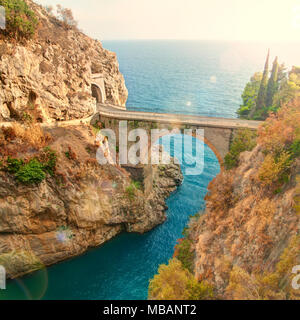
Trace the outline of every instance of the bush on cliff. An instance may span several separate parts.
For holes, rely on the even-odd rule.
[[[207,300],[213,298],[213,291],[211,286],[204,282],[198,282],[192,274],[186,269],[184,269],[180,261],[176,259],[170,260],[168,265],[160,265],[158,273],[150,282],[149,289],[149,299],[152,300]]]
[[[38,22],[38,20],[35,14],[28,6],[25,1],[21,0],[0,0],[0,5],[5,8],[6,20],[6,29],[1,31],[6,35],[14,38],[18,40],[22,38],[31,38],[35,33]]]
[[[192,241],[188,239],[183,239],[182,241],[177,244],[176,248],[177,254],[176,258],[182,263],[183,268],[187,269],[188,271],[193,272],[194,266],[194,252],[191,247],[192,243]]]
[[[132,181],[130,185],[127,187],[125,191],[129,199],[132,200],[135,198],[136,192],[136,191],[141,189],[141,186],[140,182],[136,181]]]
[[[16,159],[8,157],[5,164],[2,164],[2,170],[9,172],[11,174],[13,174],[17,181],[23,184],[33,184],[42,182],[46,178],[46,174],[53,176],[55,172],[56,168],[57,155],[56,152],[47,147],[35,158],[33,158],[26,162],[22,159]]]
[[[290,153],[283,151],[278,156],[274,156],[269,154],[265,157],[264,161],[258,171],[258,176],[260,181],[263,186],[269,186],[277,182],[281,184],[288,181],[289,177],[290,169],[292,162]]]
[[[252,76],[250,81],[246,86],[242,95],[243,105],[241,105],[237,112],[240,118],[247,118],[249,114],[255,107],[258,94],[262,78],[262,73],[258,72]]]
[[[291,168],[296,158],[300,157],[300,101],[299,99],[288,105],[283,107],[275,114],[270,116],[265,123],[259,130],[259,137],[258,141],[262,148],[265,155],[265,158],[258,172],[258,178],[263,186],[269,186],[277,184],[281,185],[288,182]]]
[[[43,164],[41,164],[38,160],[34,159],[32,159],[26,164],[20,167],[20,168],[15,174],[16,179],[20,182],[24,184],[29,184],[38,183],[42,182],[45,178],[46,176],[43,170]]]
[[[255,132],[248,129],[242,129],[237,132],[237,133],[230,147],[230,149],[229,153],[225,156],[225,166],[227,170],[233,169],[233,168],[238,166],[239,162],[239,157],[242,152],[247,151],[251,151],[256,145],[256,141],[257,135]]]
[[[24,164],[24,161],[21,159],[14,159],[10,157],[8,157],[7,162],[6,170],[10,173],[15,174],[19,171]]]

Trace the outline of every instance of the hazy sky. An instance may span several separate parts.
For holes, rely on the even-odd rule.
[[[65,7],[72,8],[76,19],[79,21],[79,28],[86,32],[91,36],[100,40],[121,39],[194,39],[217,40],[272,41],[292,41],[300,42],[300,0],[63,0],[59,1],[53,0],[35,0],[44,5],[53,5],[60,3]]]

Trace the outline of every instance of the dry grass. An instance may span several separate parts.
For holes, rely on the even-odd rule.
[[[23,126],[19,123],[15,123],[10,127],[2,127],[0,131],[0,155],[3,157],[10,156],[14,157],[21,154],[25,154],[29,151],[38,151],[51,143],[52,137],[49,133],[45,133],[39,124],[32,124],[28,126]]]
[[[44,147],[50,143],[52,139],[50,134],[44,132],[40,125],[36,124],[26,127],[17,123],[12,126],[12,129],[16,137],[22,140],[22,142],[26,143],[37,150]]]

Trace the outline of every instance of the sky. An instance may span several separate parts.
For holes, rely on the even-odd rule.
[[[59,3],[64,7],[71,8],[76,19],[79,23],[79,28],[94,38],[101,40],[155,39],[216,40],[230,41],[281,42],[300,42],[300,0],[63,0],[59,1],[53,0],[34,0],[43,5],[55,5]]]

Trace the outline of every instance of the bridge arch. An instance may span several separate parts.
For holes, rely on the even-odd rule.
[[[92,95],[95,99],[96,97],[96,102],[99,103],[104,103],[105,101],[104,97],[105,97],[104,93],[101,87],[95,83],[92,83],[91,85]]]
[[[211,141],[206,138],[206,137],[202,137],[204,138],[202,139],[204,143],[205,144],[212,150],[216,157],[220,165],[221,170],[225,169],[224,168],[224,161],[222,156],[218,150]],[[158,136],[158,139],[163,137],[166,136],[170,135],[171,134],[166,132]],[[196,135],[196,133],[194,129],[193,132],[192,136],[196,139],[200,139],[200,137]],[[149,149],[148,152],[150,152],[151,145],[149,145]],[[181,132],[182,135],[184,135],[184,132]]]

